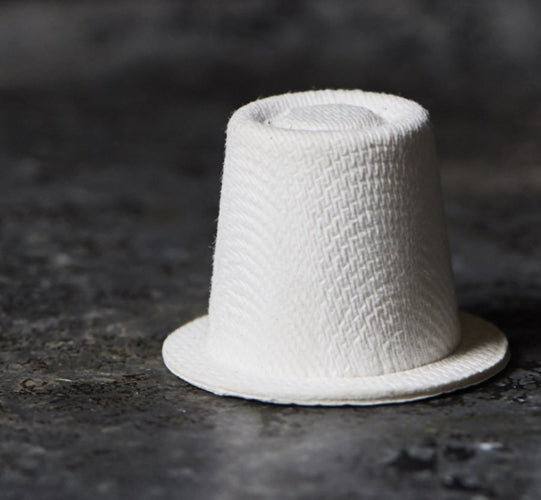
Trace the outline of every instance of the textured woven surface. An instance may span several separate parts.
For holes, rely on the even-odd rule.
[[[316,91],[273,97],[252,103],[235,112],[229,124],[209,312],[210,316],[209,349],[223,362],[258,374],[302,376],[368,376],[408,369],[442,358],[457,346],[459,333],[433,142],[426,111],[414,102],[393,96],[355,91]]]
[[[365,404],[421,398],[475,383],[502,367],[507,351],[505,338],[491,327],[480,325],[482,331],[476,339],[470,324],[467,335],[461,332],[456,304],[434,146],[427,112],[416,103],[394,96],[357,91],[326,91],[281,95],[257,101],[239,109],[229,121],[208,319],[199,320],[174,334],[163,348],[167,365],[180,376],[214,392],[282,402],[313,404]]]
[[[210,356],[205,344],[208,333],[208,316],[193,321],[173,332],[166,340],[163,347],[163,357],[168,368],[178,376],[199,387],[220,395],[237,396],[281,404],[322,405],[368,405],[416,400],[452,391],[481,382],[504,368],[509,358],[506,338],[495,326],[477,317],[462,312],[460,316],[462,328],[461,342],[455,351],[444,359],[424,366],[398,373],[370,377],[348,378],[313,378],[297,379],[289,377],[270,378],[245,372],[241,367],[234,368],[222,364]]]

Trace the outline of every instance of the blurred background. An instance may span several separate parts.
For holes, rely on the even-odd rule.
[[[54,158],[123,160],[185,162],[184,148],[195,148],[194,141],[219,151],[226,119],[231,110],[258,97],[293,90],[316,88],[363,88],[400,94],[418,101],[430,109],[439,131],[443,157],[478,157],[498,163],[531,162],[539,156],[539,137],[533,129],[540,119],[540,6],[535,1],[517,0],[434,2],[417,0],[372,2],[326,1],[255,1],[229,1],[3,2],[0,8],[0,85],[3,92],[3,149],[6,153]]]
[[[541,371],[538,320],[541,299],[541,3],[531,0],[430,1],[427,0],[346,1],[53,1],[0,2],[0,355],[5,367],[1,423],[7,428],[1,448],[6,497],[17,498],[36,481],[45,496],[100,493],[104,497],[130,493],[133,498],[167,497],[169,486],[203,494],[220,480],[235,492],[223,498],[244,498],[263,486],[276,489],[276,477],[255,475],[236,487],[226,481],[245,471],[243,465],[216,459],[216,450],[235,450],[239,456],[252,457],[251,441],[259,437],[259,414],[249,403],[220,401],[185,385],[165,372],[160,357],[161,343],[170,330],[206,311],[226,122],[236,107],[262,96],[302,89],[356,88],[393,93],[421,102],[431,113],[438,142],[458,297],[463,307],[495,321],[508,332],[515,352],[509,377],[488,398],[468,401],[466,396],[443,398],[459,416],[464,397],[476,413],[516,414],[515,403],[527,419],[540,410]],[[429,411],[438,401],[406,406],[399,426],[383,408],[365,417],[366,438],[372,433],[370,422],[389,422],[383,431],[415,435],[410,424],[439,429],[434,449],[439,466],[423,466],[423,456],[411,459],[411,444],[396,436],[398,466],[390,459],[392,472],[403,466],[426,472],[420,482],[400,482],[402,493],[420,499],[419,491],[437,496],[441,490],[495,497],[499,491],[541,491],[533,468],[539,469],[541,457],[532,445],[540,435],[539,422],[528,421],[531,443],[521,442],[510,421],[488,425],[493,436],[500,436],[505,428],[523,452],[468,463],[471,470],[499,471],[487,479],[481,472],[472,481],[444,468],[458,462],[440,455],[448,440],[470,452],[467,442],[484,432],[482,424],[462,439],[444,432],[451,423],[437,420]],[[350,469],[376,489],[384,484],[391,488],[395,476],[365,468],[342,438],[341,450],[325,444],[329,464],[341,453]],[[242,425],[211,450],[195,421],[203,421],[208,428],[225,428],[232,404]],[[210,470],[206,486],[192,484],[181,467],[193,467],[193,459],[175,455],[175,447],[189,450],[197,442],[201,470]],[[306,430],[303,439],[313,444],[313,413],[295,416]],[[296,453],[268,459],[265,467],[289,467]],[[331,486],[323,466],[310,499]],[[130,462],[139,479],[128,481],[129,469],[122,469],[122,459]],[[179,413],[179,404],[193,416],[187,422]],[[514,476],[512,471],[521,466],[532,472]],[[283,426],[293,425],[286,413],[280,413]],[[348,413],[352,427],[360,413]],[[350,483],[333,483],[335,490]]]
[[[78,2],[32,1],[3,2],[0,6],[0,149],[5,203],[17,188],[18,208],[27,215],[33,210],[46,217],[47,203],[64,207],[63,218],[87,215],[86,223],[97,226],[99,217],[106,217],[100,199],[130,213],[166,212],[179,202],[186,184],[207,180],[205,196],[189,206],[195,218],[207,209],[216,216],[225,127],[232,110],[254,99],[286,91],[319,88],[357,88],[394,93],[416,100],[431,111],[437,137],[445,186],[450,197],[457,189],[464,195],[471,190],[494,199],[504,195],[538,194],[541,184],[539,161],[541,157],[541,6],[535,1],[488,0],[445,2],[414,0],[373,2],[327,1],[140,1]],[[28,250],[8,247],[4,254],[20,253]],[[210,244],[214,229],[211,224],[205,234]],[[87,224],[77,224],[76,230],[82,232]],[[57,241],[56,251],[63,252],[62,243]],[[512,240],[523,240],[522,230]],[[29,185],[40,191],[25,192]]]

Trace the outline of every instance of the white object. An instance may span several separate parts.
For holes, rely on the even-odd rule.
[[[324,90],[274,96],[251,103],[235,112],[228,125],[224,170],[209,310],[209,314],[176,330],[164,341],[163,354],[166,365],[174,373],[192,384],[215,393],[273,402],[313,405],[372,404],[420,399],[478,383],[502,369],[508,360],[507,339],[497,328],[478,318],[457,312],[435,151],[427,113],[420,105],[400,97],[360,91]]]

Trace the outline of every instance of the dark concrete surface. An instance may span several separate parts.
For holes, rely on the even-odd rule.
[[[7,2],[0,5],[0,140],[0,499],[253,499],[539,499],[541,494],[541,157],[540,153],[539,30],[530,28],[540,8],[533,2],[479,2],[434,8],[427,2],[326,2],[233,2],[218,8],[217,3],[167,2]],[[236,105],[277,91],[329,85],[395,91],[419,100],[432,110],[442,158],[442,171],[458,296],[462,307],[496,322],[509,336],[513,358],[505,372],[477,387],[417,403],[366,408],[309,408],[271,405],[213,396],[192,387],[167,372],[161,361],[160,347],[168,332],[207,310],[225,123]],[[389,59],[377,60],[363,49],[365,43],[401,65],[402,71],[389,71]]]

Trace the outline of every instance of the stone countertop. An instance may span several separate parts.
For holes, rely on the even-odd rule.
[[[0,6],[0,354],[3,372],[0,384],[0,499],[6,499],[254,499],[505,499],[538,500],[541,495],[541,172],[539,129],[538,27],[535,3],[480,2],[463,10],[450,6],[428,9],[413,0],[387,7],[318,1],[281,8],[279,1],[197,9],[194,2],[123,2],[121,7],[90,2],[6,2]],[[370,407],[321,408],[272,405],[214,396],[184,383],[165,370],[160,353],[163,340],[174,328],[206,312],[226,121],[235,107],[260,95],[313,86],[361,86],[397,92],[419,100],[432,110],[442,158],[442,174],[458,297],[462,308],[488,318],[508,334],[512,355],[509,366],[499,375],[476,387],[416,403]],[[372,53],[385,54],[385,64],[377,64]],[[389,60],[400,69],[389,74]]]

